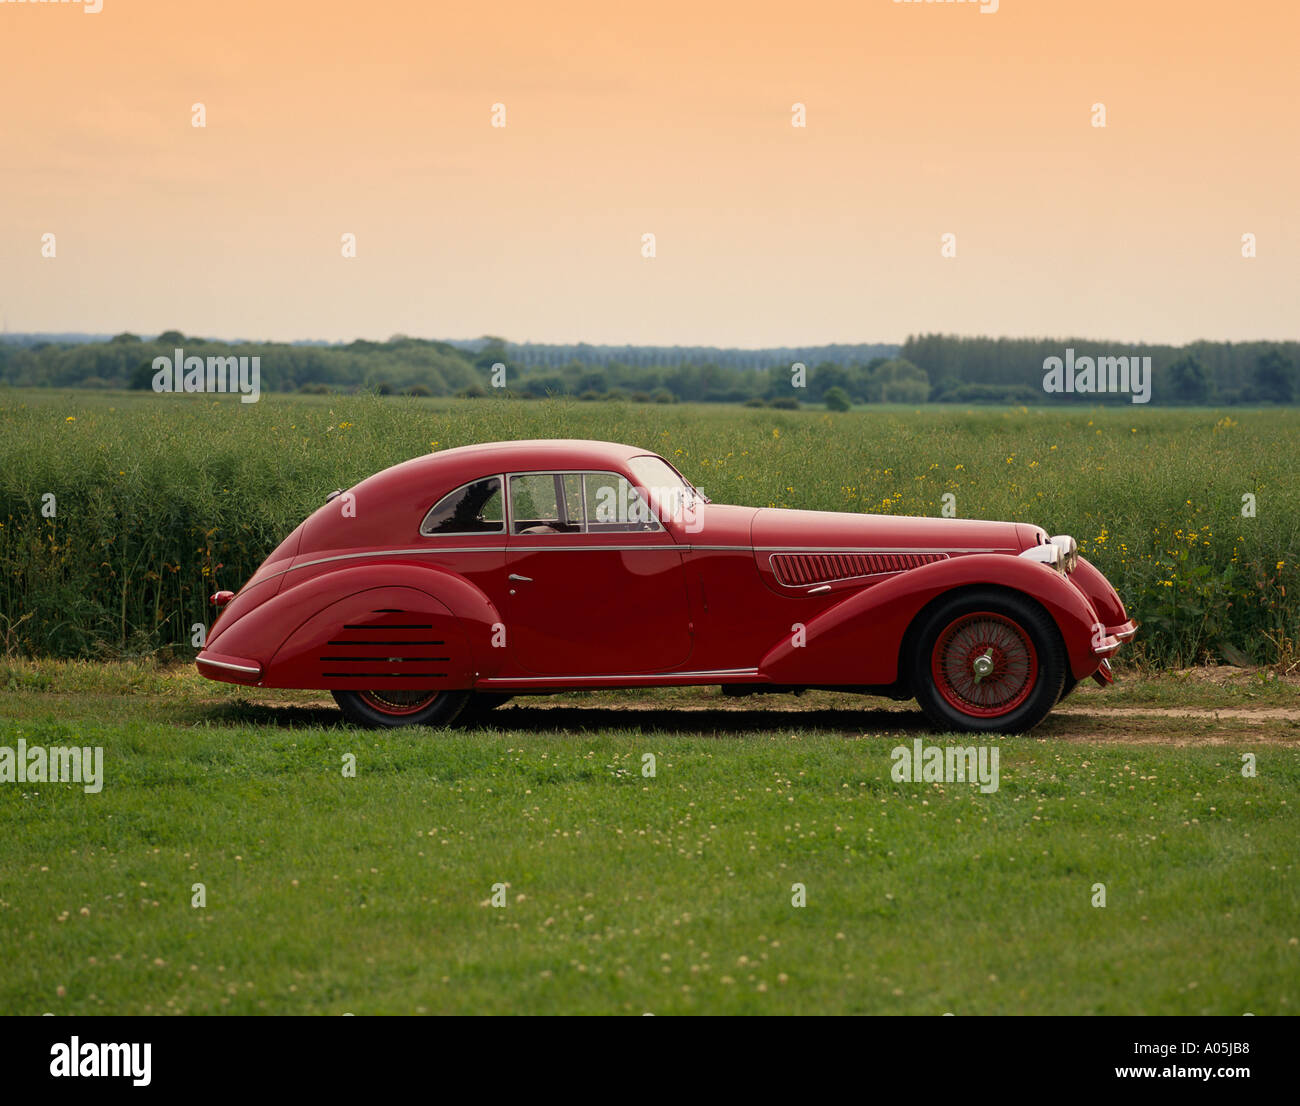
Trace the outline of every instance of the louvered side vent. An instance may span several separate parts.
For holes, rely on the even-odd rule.
[[[777,580],[784,585],[793,587],[818,584],[869,576],[900,572],[949,558],[947,553],[877,553],[801,554],[774,554],[770,560]]]
[[[384,609],[373,611],[370,618],[341,626],[319,659],[324,677],[334,679],[382,678],[387,679],[433,679],[446,677],[449,658],[446,642],[438,637],[427,613]]]

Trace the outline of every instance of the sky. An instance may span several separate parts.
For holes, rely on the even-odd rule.
[[[1006,0],[985,3],[811,2],[497,3],[113,0],[38,4],[0,1],[0,315],[10,331],[161,332],[279,340],[500,335],[515,341],[756,346],[898,341],[920,332],[1152,341],[1296,339],[1300,285],[1300,68],[1294,61],[1300,10],[1292,1]],[[355,235],[355,257],[344,257],[344,235]]]

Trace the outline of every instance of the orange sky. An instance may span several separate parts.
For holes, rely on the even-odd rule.
[[[516,340],[751,345],[896,340],[921,331],[1153,340],[1296,338],[1300,285],[1300,67],[1294,63],[1300,12],[1291,0],[1004,0],[987,15],[974,3],[564,3],[296,0],[106,0],[97,15],[73,5],[0,3],[0,310],[10,330],[161,331],[250,338],[467,337],[493,332]],[[1241,258],[1242,233],[1258,236],[1258,258]],[[340,256],[342,233],[357,234],[357,259]],[[807,129],[789,125],[794,102],[807,104]],[[939,256],[943,233],[957,234],[957,258]],[[1106,103],[1107,128],[1090,126],[1091,104]],[[41,258],[42,234],[56,234],[57,258]],[[507,127],[489,125],[493,103],[506,103]],[[206,104],[207,128],[190,126],[194,102]],[[640,256],[644,232],[656,234],[657,257]]]

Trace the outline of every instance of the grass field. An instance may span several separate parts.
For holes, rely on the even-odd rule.
[[[0,782],[1,1013],[1137,1013],[1291,1014],[1299,1004],[1300,676],[1295,675],[1300,494],[1291,411],[875,409],[838,413],[654,405],[266,396],[257,405],[146,395],[0,391],[0,746],[102,746],[104,790],[94,795],[73,784]],[[1143,624],[1114,689],[1081,688],[1029,737],[999,739],[999,785],[902,783],[890,775],[897,746],[974,744],[926,732],[916,708],[833,693],[726,700],[714,688],[518,699],[473,728],[375,734],[346,727],[321,693],[258,691],[202,681],[189,665],[191,624],[208,620],[214,586],[235,587],[325,493],[409,456],[479,440],[571,436],[630,441],[666,454],[718,502],[938,516],[949,494],[957,516],[1018,519],[1076,535]],[[1220,658],[1269,662],[1251,670],[1170,668]]]
[[[477,441],[539,437],[589,437],[631,442],[665,454],[716,501],[859,512],[940,515],[946,503],[957,516],[1024,520],[1077,536],[1084,552],[1106,572],[1143,626],[1126,658],[1181,665],[1216,660],[1293,663],[1300,629],[1300,465],[1293,448],[1299,420],[1293,410],[1063,409],[870,408],[843,413],[562,401],[441,400],[364,396],[303,397],[267,394],[255,405],[228,398],[11,389],[0,394],[0,652],[82,657],[163,654],[189,659],[192,626],[211,617],[205,600],[215,586],[238,587],[272,548],[332,491],[407,457]]]
[[[1294,1013],[1300,1003],[1300,889],[1297,865],[1300,697],[1295,681],[1242,675],[1226,687],[1187,677],[1133,681],[1122,699],[1082,690],[1031,737],[1000,740],[1000,788],[893,782],[890,750],[927,735],[915,711],[849,696],[763,697],[729,710],[712,690],[554,698],[500,708],[485,729],[377,734],[345,728],[315,692],[253,692],[201,680],[189,668],[15,661],[0,672],[6,690],[0,744],[103,745],[104,790],[89,796],[74,784],[0,786],[1,1013],[914,1013]],[[1161,715],[1169,701],[1237,706],[1245,718]],[[1243,752],[1257,755],[1258,776],[1242,777]],[[206,885],[206,907],[192,907],[193,884]],[[505,907],[492,907],[493,885],[506,883]],[[342,776],[343,755],[356,755],[356,778]],[[1106,884],[1106,907],[1093,907],[1094,883]],[[805,885],[806,907],[792,907],[793,884]],[[643,754],[656,755],[656,776],[642,776]]]

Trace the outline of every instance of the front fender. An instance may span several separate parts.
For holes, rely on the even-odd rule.
[[[1090,601],[1099,619],[1109,631],[1125,625],[1130,619],[1118,594],[1105,576],[1091,562],[1079,556],[1078,565],[1069,578],[1073,586],[1083,593]]]
[[[849,596],[808,622],[802,635],[790,634],[768,652],[761,662],[759,674],[777,684],[888,686],[898,681],[899,648],[911,623],[926,605],[945,593],[974,586],[994,586],[1016,591],[1035,599],[1047,610],[1062,633],[1072,674],[1079,680],[1096,670],[1100,662],[1092,647],[1093,629],[1099,618],[1088,599],[1053,568],[1013,556],[998,554],[972,554],[909,570]]]

